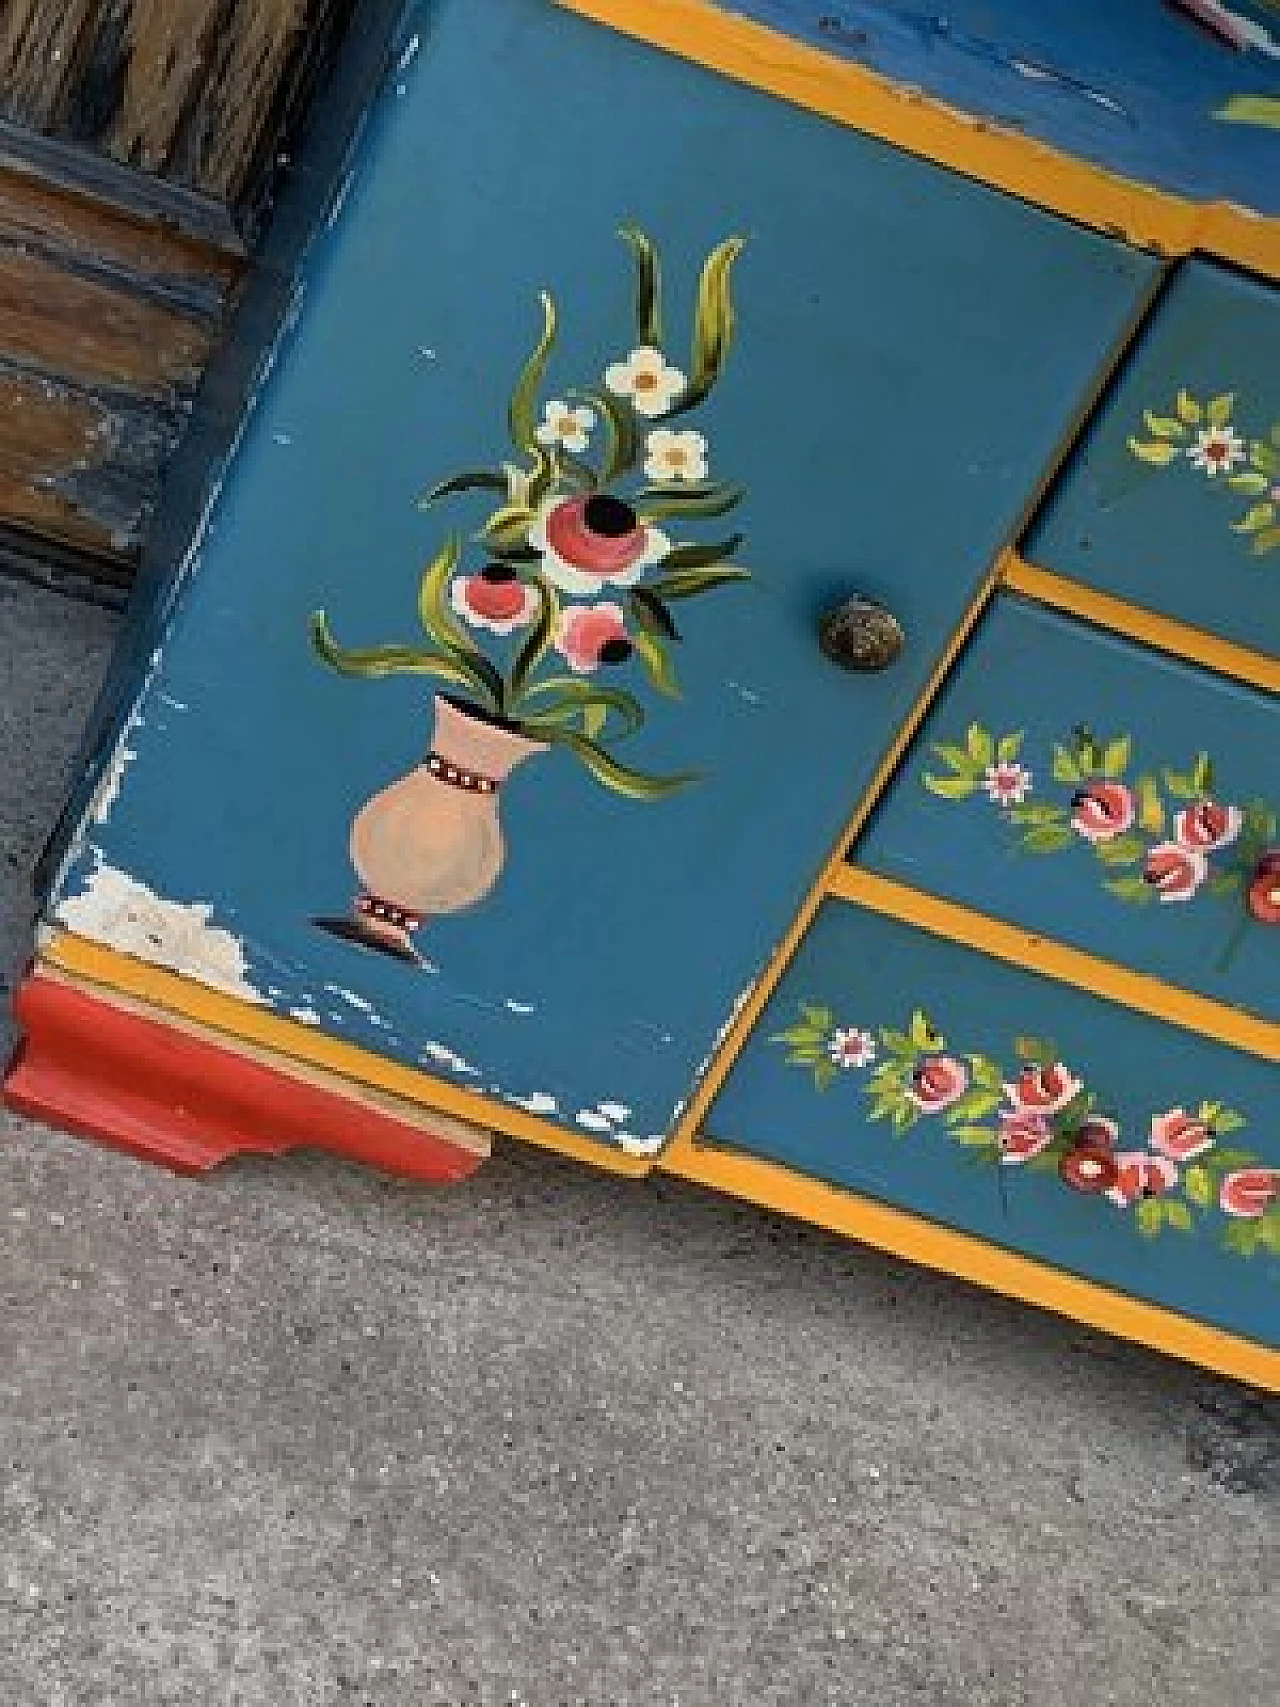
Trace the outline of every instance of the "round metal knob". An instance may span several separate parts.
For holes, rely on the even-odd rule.
[[[821,617],[819,624],[819,643],[823,654],[839,666],[853,671],[872,672],[886,668],[897,659],[903,648],[905,636],[896,618],[883,605],[856,594]]]

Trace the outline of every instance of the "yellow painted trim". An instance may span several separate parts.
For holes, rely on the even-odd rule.
[[[995,1247],[974,1237],[807,1178],[784,1167],[703,1144],[686,1144],[660,1157],[659,1168],[685,1180],[761,1205],[1003,1294],[1267,1390],[1280,1392],[1280,1353],[1152,1304],[1143,1303],[1055,1268]]]
[[[1111,173],[1044,143],[959,111],[862,66],[846,62],[703,0],[558,0],[567,9],[888,142],[894,146],[1074,220],[1173,257],[1199,250],[1228,258],[1272,278],[1280,278],[1280,223],[1226,202],[1197,203]]]
[[[1032,599],[1199,666],[1276,693],[1280,693],[1280,658],[1253,650],[1088,587],[1011,554],[1006,560],[1003,585]]]
[[[833,875],[828,891],[833,899],[849,902],[979,950],[992,957],[1025,970],[1029,968],[1067,984],[1273,1062],[1280,1062],[1280,1025],[1165,982],[855,866],[844,864]]]
[[[502,1101],[440,1080],[252,1004],[127,956],[104,945],[61,930],[49,930],[41,944],[39,960],[110,992],[132,998],[157,1011],[189,1020],[211,1032],[282,1054],[362,1088],[367,1087],[482,1127],[547,1148],[615,1174],[640,1178],[652,1171],[653,1158],[632,1156],[586,1139]]]

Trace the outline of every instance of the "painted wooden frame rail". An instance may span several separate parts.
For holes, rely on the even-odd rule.
[[[841,60],[704,0],[557,0],[560,5],[638,39],[667,50],[1080,223],[1123,236],[1133,244],[1174,258],[1200,251],[1238,262],[1272,279],[1280,279],[1280,224],[1227,202],[1199,203],[1112,173],[1045,143],[977,119],[915,89],[905,88],[863,66]]]

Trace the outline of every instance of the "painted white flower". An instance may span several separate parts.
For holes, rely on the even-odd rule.
[[[1193,466],[1202,470],[1212,479],[1220,472],[1229,472],[1246,456],[1245,443],[1228,423],[1218,427],[1210,427],[1197,432],[1195,445],[1189,448],[1186,453]]]
[[[691,482],[705,480],[708,474],[707,439],[695,430],[674,431],[665,427],[649,432],[646,441],[645,475],[652,481]]]
[[[647,418],[662,416],[686,388],[686,378],[683,372],[667,363],[661,351],[651,346],[641,346],[632,350],[626,361],[612,364],[606,369],[605,384],[616,395],[628,398],[638,413]]]
[[[1026,768],[1014,762],[1001,762],[988,767],[985,772],[982,786],[991,800],[1001,806],[1021,803],[1032,788],[1033,774]]]
[[[877,1044],[871,1033],[855,1028],[836,1028],[828,1042],[828,1053],[832,1061],[843,1069],[861,1068],[871,1063],[876,1058]]]
[[[570,453],[579,454],[587,450],[590,436],[596,420],[595,410],[583,405],[573,406],[561,400],[552,399],[545,404],[543,420],[536,430],[536,440],[544,446],[561,446]]]
[[[671,551],[671,539],[662,529],[643,523],[630,505],[605,493],[548,499],[542,506],[528,532],[529,544],[541,554],[543,574],[562,592],[585,598],[601,591],[607,585],[634,586],[647,568],[662,561]]]

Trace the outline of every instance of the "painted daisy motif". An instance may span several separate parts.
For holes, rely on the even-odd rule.
[[[678,431],[660,427],[647,435],[644,471],[649,480],[657,482],[695,482],[705,480],[708,474],[708,444],[704,435],[694,430]]]
[[[998,806],[1008,806],[1021,803],[1032,789],[1033,777],[1029,769],[1015,762],[1000,762],[988,766],[983,777],[982,786],[989,798]]]
[[[603,603],[595,605],[574,606],[561,612],[555,629],[554,644],[573,672],[580,674],[593,673],[599,666],[624,663],[631,655],[633,646],[627,632],[624,613],[616,603]]]
[[[1222,472],[1230,473],[1237,464],[1245,459],[1246,451],[1245,442],[1228,423],[1202,429],[1197,432],[1196,441],[1185,453],[1194,467],[1203,471],[1211,478]]]
[[[856,1028],[838,1028],[832,1035],[828,1044],[828,1053],[832,1061],[839,1067],[846,1070],[864,1067],[875,1060],[877,1052],[876,1040],[870,1032]]]
[[[665,532],[642,522],[632,506],[619,498],[599,493],[549,501],[539,511],[528,533],[529,544],[542,555],[542,572],[561,592],[587,597],[609,584],[628,587],[638,581],[646,568],[660,562],[672,548]]]
[[[453,610],[471,626],[505,636],[529,625],[538,614],[539,600],[536,590],[520,581],[514,570],[504,565],[492,564],[478,574],[455,578],[450,589],[450,602]]]
[[[638,413],[647,418],[658,418],[670,408],[686,387],[686,377],[682,371],[668,363],[660,350],[653,346],[643,345],[633,349],[625,361],[609,364],[605,374],[605,384],[614,395],[627,398]]]
[[[548,447],[560,446],[572,454],[581,454],[588,449],[590,435],[596,423],[595,411],[588,406],[576,405],[553,399],[545,403],[542,423],[537,427],[535,436],[539,443]]]

